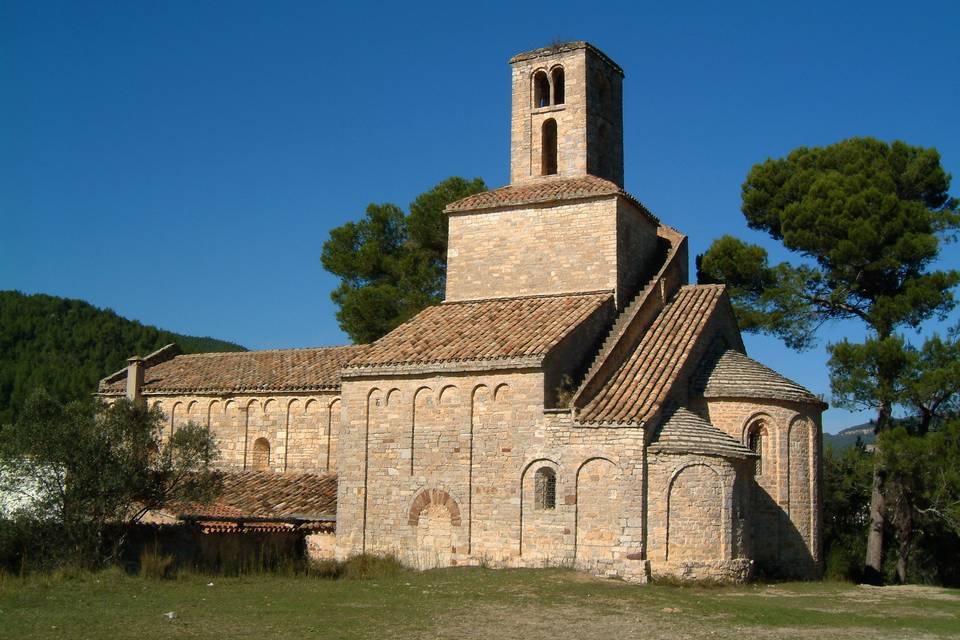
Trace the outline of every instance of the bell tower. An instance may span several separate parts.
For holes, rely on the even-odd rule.
[[[510,60],[512,74],[511,185],[559,176],[567,178],[591,175],[605,179],[623,188],[622,69],[601,51],[586,42],[576,41],[551,46],[516,55]]]

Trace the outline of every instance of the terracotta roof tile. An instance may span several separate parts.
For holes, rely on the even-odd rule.
[[[654,221],[659,222],[638,200],[614,183],[592,175],[587,175],[573,178],[551,177],[524,183],[513,184],[496,189],[472,195],[449,204],[444,211],[449,213],[461,212],[520,205],[581,199],[609,195],[618,195],[626,198]]]
[[[650,325],[637,347],[603,388],[579,411],[578,420],[583,423],[605,423],[642,424],[651,418],[661,407],[724,293],[723,285],[688,285],[681,288]]]
[[[751,450],[698,415],[683,407],[673,406],[665,411],[665,417],[649,448],[651,452],[695,453],[728,457],[744,458],[756,456]]]
[[[824,404],[822,400],[805,388],[736,350],[728,348],[715,348],[705,357],[692,381],[691,392],[709,397],[760,398],[792,401],[817,404]]]
[[[345,362],[363,351],[365,346],[338,347],[181,355],[146,368],[143,391],[147,393],[301,391],[336,390],[340,385],[340,371]],[[101,382],[100,393],[123,393],[126,375],[119,376],[115,374]]]
[[[225,473],[223,477],[223,491],[213,503],[204,505],[194,503],[170,505],[166,510],[174,512],[180,517],[187,517],[195,519],[214,518],[264,518],[316,520],[328,519],[336,516],[337,488],[337,474],[302,474],[249,471]]]
[[[596,293],[453,302],[429,307],[407,322],[372,344],[347,364],[347,369],[363,367],[534,357],[544,357],[563,337],[606,304],[612,304],[612,295],[607,292]]]

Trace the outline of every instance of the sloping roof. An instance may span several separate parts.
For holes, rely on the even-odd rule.
[[[143,389],[145,394],[156,393],[296,391],[337,390],[340,385],[340,372],[344,363],[364,350],[365,346],[344,346],[339,347],[180,355],[146,368]],[[123,393],[126,376],[115,375],[101,382],[100,393]]]
[[[347,370],[362,367],[521,358],[542,358],[570,332],[604,305],[612,302],[612,294],[608,292],[581,294],[526,297],[443,303],[426,309],[361,352],[347,364]]]
[[[727,434],[698,415],[683,407],[675,406],[667,410],[665,417],[649,448],[653,452],[686,453],[695,453],[728,457],[744,458],[756,456],[751,450]]]
[[[580,199],[610,195],[619,195],[629,200],[654,222],[659,222],[639,201],[613,182],[591,175],[586,175],[572,178],[552,177],[511,185],[472,195],[449,204],[444,210],[448,213],[479,210],[511,206]]]
[[[758,398],[784,400],[822,405],[826,404],[807,389],[738,351],[730,348],[715,348],[704,360],[692,381],[691,392],[707,397]]]
[[[646,331],[638,346],[606,384],[578,413],[580,423],[603,423],[642,424],[651,418],[661,407],[724,293],[723,285],[689,285],[680,288],[676,295],[664,308]]]
[[[336,516],[337,493],[337,474],[304,474],[243,471],[223,473],[223,491],[212,503],[205,505],[192,503],[172,505],[168,509],[180,517],[200,519],[241,519],[246,518],[271,519],[328,520]]]

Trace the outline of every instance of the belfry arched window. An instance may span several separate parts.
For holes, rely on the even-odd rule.
[[[553,105],[560,105],[564,104],[565,98],[564,72],[563,67],[558,66],[553,69],[551,73],[553,89]]]
[[[767,436],[767,430],[765,424],[761,421],[757,421],[748,428],[746,438],[748,448],[757,456],[755,460],[755,477],[763,476],[763,464],[764,442]]]
[[[550,105],[550,86],[549,79],[545,71],[540,70],[535,73],[533,77],[533,88],[534,100],[533,107],[538,108],[545,107]]]
[[[553,175],[558,173],[557,160],[557,121],[551,118],[543,122],[541,136],[541,175]]]
[[[541,467],[536,472],[534,478],[534,486],[535,508],[538,510],[551,510],[555,509],[556,503],[556,475],[554,470],[548,467]]]
[[[258,438],[254,443],[253,447],[252,464],[252,469],[260,471],[265,471],[269,470],[270,458],[270,442],[265,438]]]

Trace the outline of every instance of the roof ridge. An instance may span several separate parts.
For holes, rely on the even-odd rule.
[[[188,354],[179,354],[176,358],[185,357],[219,357],[233,355],[252,355],[274,353],[311,352],[339,349],[348,349],[369,346],[366,344],[358,345],[339,345],[319,347],[303,347],[279,349],[270,349],[238,351],[207,352]]]

